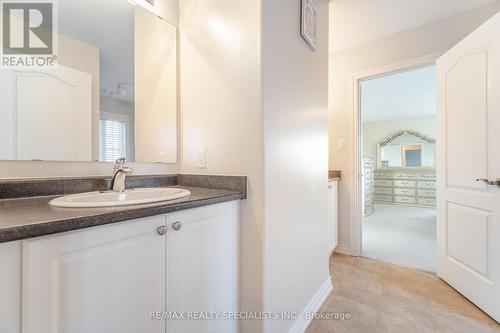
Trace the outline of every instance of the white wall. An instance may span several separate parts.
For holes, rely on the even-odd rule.
[[[427,66],[380,77],[364,80],[360,84],[360,100],[362,111],[361,121],[365,122],[369,122],[393,119],[416,117],[436,114],[436,71],[435,66]]]
[[[0,161],[0,179],[6,178],[43,177],[76,176],[109,175],[112,173],[112,164],[101,162],[42,162],[20,161]],[[179,163],[174,164],[131,163],[129,164],[134,171],[134,174],[152,174],[175,173],[179,172]],[[178,20],[178,0],[157,0],[155,4],[162,15],[164,15],[171,22],[176,23]],[[94,106],[96,106],[95,101],[99,102],[99,96],[94,101]],[[93,135],[97,135],[96,130]]]
[[[327,0],[317,0],[319,19],[319,39],[318,52],[312,52],[299,35],[299,3],[281,0],[263,2],[263,9],[258,2],[223,0],[185,0],[180,3],[181,47],[181,172],[228,174],[244,174],[249,176],[249,198],[242,202],[240,259],[241,311],[302,311],[318,290],[329,279],[326,238],[328,141],[327,125],[328,80],[327,31]],[[269,321],[265,323],[250,320],[240,322],[243,333],[274,332],[287,332],[294,324],[289,321]],[[200,150],[206,150],[206,169],[197,169],[197,157]]]
[[[334,0],[332,3],[334,32],[331,36],[331,41],[335,40],[333,53],[368,43],[375,40],[379,40],[401,31],[410,29],[455,15],[468,10],[494,2],[499,2],[495,0],[397,0],[355,0]]]
[[[230,174],[239,174],[248,176],[248,199],[241,202],[240,243],[240,302],[242,311],[262,311],[262,250],[263,246],[262,213],[262,145],[262,126],[260,92],[260,1],[206,0],[182,0],[180,4],[180,93],[181,171],[187,173]],[[255,320],[241,321],[242,333],[257,333],[262,331],[262,322]],[[206,169],[197,169],[197,160],[198,150],[206,149]]]
[[[350,104],[349,93],[349,79],[352,74],[373,69],[439,52],[444,52],[465,37],[477,27],[498,11],[498,3],[488,5],[454,16],[406,31],[394,35],[374,42],[337,53],[330,54],[330,119],[329,123],[330,141],[330,168],[342,170],[342,180],[340,184],[339,223],[339,239],[340,247],[349,251],[351,235],[350,224],[353,195],[352,191],[353,185],[352,161],[353,149],[351,140],[352,136],[350,124],[351,114],[349,108]],[[339,138],[344,138],[346,142],[346,150],[340,150],[337,145]]]
[[[432,138],[436,138],[436,118],[435,114],[430,116],[414,117],[409,118],[397,119],[383,121],[367,122],[363,124],[363,148],[364,156],[372,157],[377,162],[377,145],[391,135],[402,130],[412,130]]]
[[[263,75],[262,80],[263,102],[264,146],[264,311],[288,311],[301,313],[322,285],[329,281],[327,231],[328,111],[328,0],[315,1],[318,16],[317,27],[317,51],[313,53],[299,35],[300,2],[287,0],[263,1],[262,47]],[[289,320],[265,321],[265,332],[289,332],[294,323]]]

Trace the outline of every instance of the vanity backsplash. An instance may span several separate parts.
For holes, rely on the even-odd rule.
[[[94,191],[104,191],[109,190],[111,180],[111,176],[95,176],[93,177],[80,177],[42,178],[8,179],[0,180],[0,199],[9,199],[31,197],[61,195],[71,194]],[[244,199],[247,194],[247,177],[243,176],[198,175],[176,174],[169,175],[146,175],[128,176],[126,180],[126,187],[129,189],[134,188],[174,186],[176,185],[235,191],[242,193]]]

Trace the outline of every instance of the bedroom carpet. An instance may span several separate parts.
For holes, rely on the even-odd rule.
[[[436,271],[436,209],[392,205],[376,204],[374,213],[369,216],[364,218],[362,229],[362,256],[368,258],[391,263],[402,266],[432,272]]]

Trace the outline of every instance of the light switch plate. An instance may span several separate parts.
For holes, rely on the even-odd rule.
[[[343,150],[347,149],[346,148],[345,139],[343,138],[339,138],[338,141],[338,149]]]
[[[206,167],[206,150],[204,149],[202,149],[198,151],[197,160],[197,167],[200,169],[205,169]]]

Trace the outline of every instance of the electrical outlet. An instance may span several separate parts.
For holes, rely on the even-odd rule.
[[[198,151],[197,160],[197,164],[199,169],[205,169],[206,167],[206,150],[204,149],[202,149]]]

